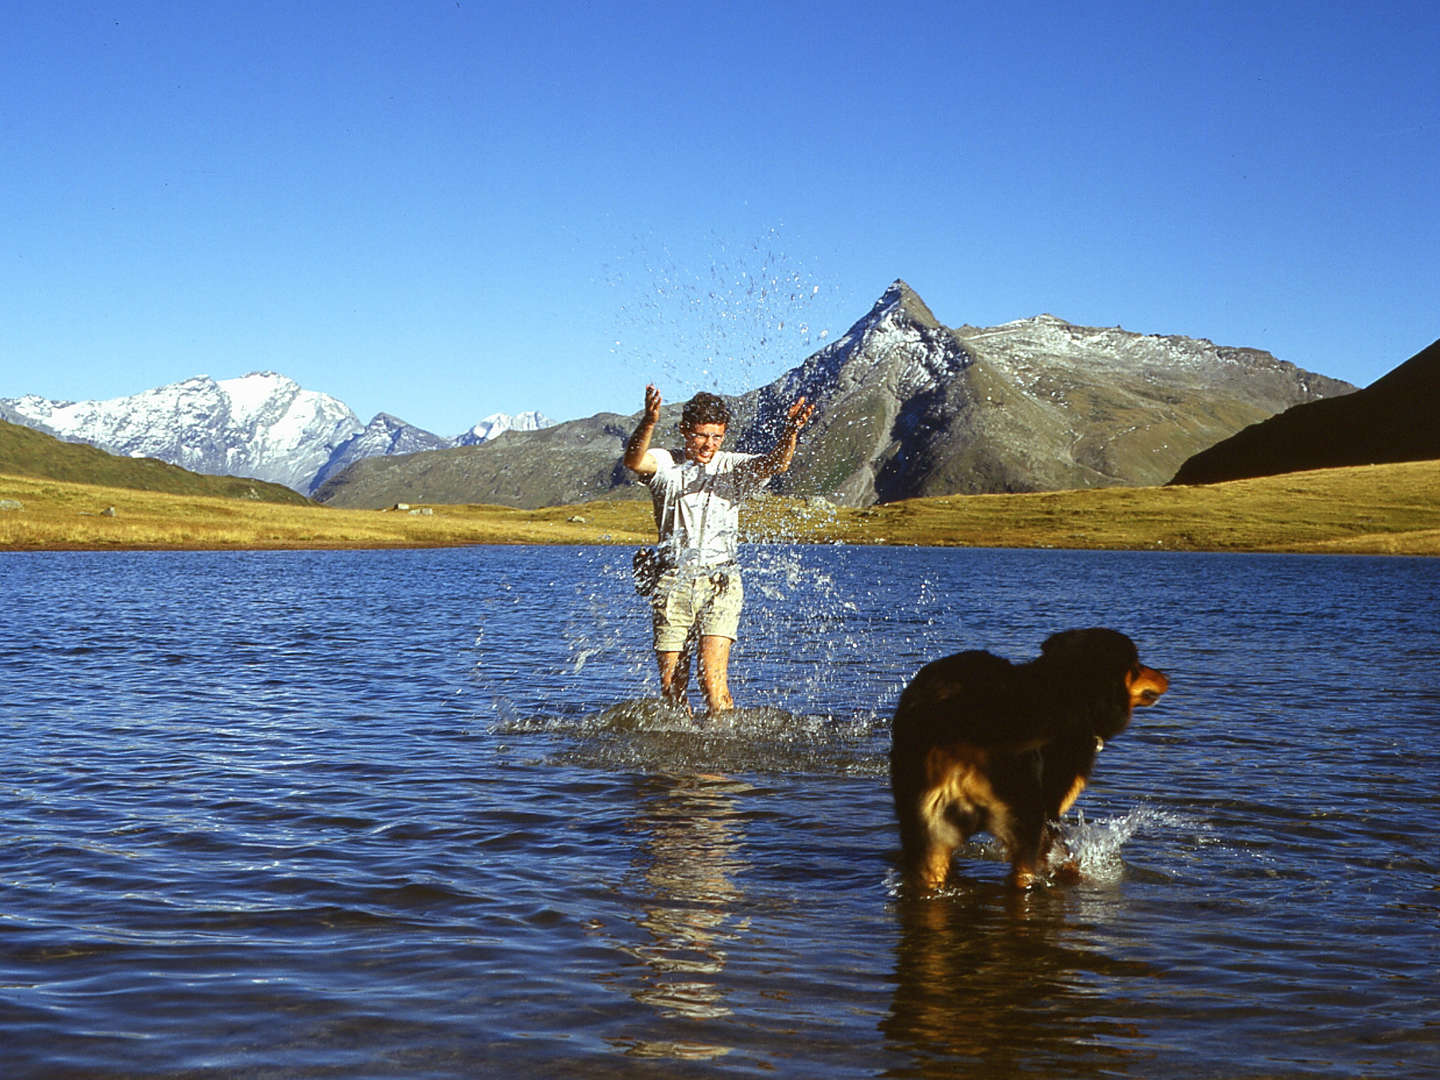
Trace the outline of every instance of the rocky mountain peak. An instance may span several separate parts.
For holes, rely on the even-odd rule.
[[[896,279],[866,315],[841,336],[774,384],[772,397],[786,399],[785,406],[800,395],[819,405],[853,388],[875,380],[888,381],[894,394],[908,396],[949,377],[968,363],[968,354],[955,335],[939,322],[921,298],[902,280]]]
[[[418,433],[429,434],[399,418],[386,412],[379,412],[372,418],[357,438],[379,437],[393,440],[398,437],[402,437],[407,433]],[[430,435],[431,440],[438,444],[443,444],[447,441]]]
[[[932,329],[943,329],[942,325],[918,294],[903,279],[896,279],[885,291],[862,323],[868,321],[879,322],[899,311],[907,321],[917,326]]]

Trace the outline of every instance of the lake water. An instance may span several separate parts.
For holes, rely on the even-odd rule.
[[[0,555],[3,667],[0,689],[0,1076],[55,1077],[1425,1077],[1440,1074],[1440,877],[1440,560],[760,546],[745,551],[747,607],[731,683],[741,710],[720,723],[690,724],[658,709],[646,611],[627,583],[628,550],[572,548],[316,553],[56,553]],[[1107,747],[1066,828],[1082,859],[1083,881],[1011,894],[1003,854],[984,841],[963,850],[959,884],[931,900],[900,895],[886,764],[888,714],[904,682],[925,660],[970,646],[1028,659],[1049,631],[1086,624],[1122,628],[1172,680],[1171,692]]]

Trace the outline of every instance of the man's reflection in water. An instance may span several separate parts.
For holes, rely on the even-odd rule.
[[[735,908],[742,895],[732,878],[748,868],[740,854],[743,838],[741,815],[732,799],[752,788],[743,782],[714,774],[651,778],[661,789],[643,808],[634,825],[646,837],[636,856],[646,895],[638,923],[650,940],[624,949],[644,962],[647,970],[632,996],[669,1020],[710,1021],[730,1015],[722,976],[727,960],[726,946],[746,931],[749,920],[736,920]],[[706,1042],[683,1040],[638,1040],[625,1043],[627,1053],[650,1057],[701,1059],[724,1055],[730,1048]]]
[[[1117,977],[1155,974],[1144,964],[1115,960],[1093,950],[1071,929],[1076,898],[1064,888],[1018,893],[1004,885],[969,882],[938,897],[901,900],[896,909],[900,922],[892,1007],[880,1026],[890,1049],[904,1053],[915,1065],[904,1076],[952,1077],[961,1066],[966,1077],[994,1078],[1144,1074],[1146,1057],[1140,1028],[1125,1015],[1135,1004],[1093,990],[1101,982]]]

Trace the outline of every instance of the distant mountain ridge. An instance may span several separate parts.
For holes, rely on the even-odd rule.
[[[0,417],[69,441],[86,443],[121,456],[157,458],[196,472],[256,478],[281,484],[308,495],[330,475],[365,457],[479,444],[507,430],[534,430],[550,422],[536,411],[513,417],[495,413],[455,438],[440,437],[382,412],[365,425],[347,405],[330,395],[305,389],[285,375],[264,371],[221,381],[202,375],[122,398],[76,402],[54,401],[34,395],[0,399]]]
[[[1351,384],[1301,369],[1259,350],[1218,346],[1208,340],[1076,326],[1048,314],[989,328],[944,326],[906,282],[897,280],[847,333],[768,385],[733,398],[732,446],[755,451],[772,445],[789,403],[802,394],[818,405],[790,471],[771,484],[776,492],[822,496],[845,505],[866,505],[919,496],[1165,483],[1189,456],[1247,426],[1296,404],[1354,392]],[[531,433],[513,432],[479,446],[362,460],[332,475],[315,491],[316,499],[344,506],[381,506],[392,502],[491,503],[530,508],[640,492],[618,461],[638,417],[603,414]],[[675,445],[679,402],[664,409],[656,443]]]
[[[1364,389],[1340,398],[1303,403],[1247,428],[1187,459],[1174,476],[1174,484],[1202,484],[1321,468],[1440,459],[1440,344],[1438,340]]]

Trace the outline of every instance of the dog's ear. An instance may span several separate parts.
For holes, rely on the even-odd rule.
[[[1067,630],[1054,633],[1047,637],[1042,644],[1041,650],[1042,656],[1050,656],[1059,652],[1065,648],[1066,641],[1079,631]]]

